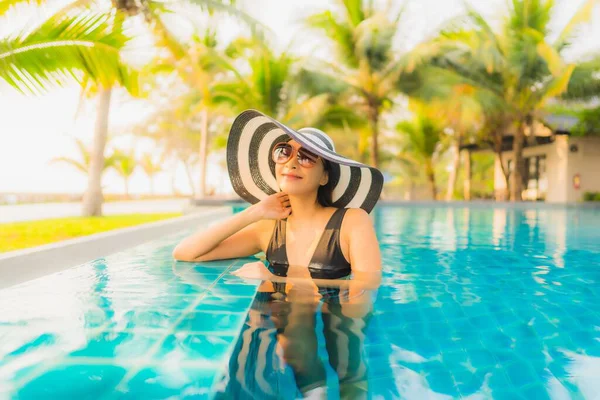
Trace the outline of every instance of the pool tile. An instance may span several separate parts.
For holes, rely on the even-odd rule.
[[[369,345],[365,346],[365,350],[368,355],[369,358],[384,358],[390,355],[390,345],[381,344],[379,345]]]
[[[543,400],[550,400],[551,398],[546,387],[540,383],[529,385],[521,389],[520,391],[524,397],[528,399]]]
[[[143,369],[128,382],[127,391],[118,396],[119,399],[164,399],[168,398],[187,399],[211,399],[211,388],[217,374],[216,369],[204,369],[182,368],[176,365],[169,364],[159,367]]]
[[[492,317],[488,315],[478,316],[469,318],[470,324],[476,328],[482,330],[494,330],[498,328],[498,324]]]
[[[486,349],[483,349],[479,347],[467,349],[467,353],[469,358],[475,367],[481,367],[492,366],[496,364],[496,360],[491,352]]]
[[[461,395],[466,397],[479,391],[482,387],[484,380],[482,375],[480,374],[464,370],[459,371],[454,371],[452,374],[455,384]]]
[[[157,310],[167,309],[168,310],[182,310],[187,308],[195,301],[197,297],[202,295],[204,292],[197,294],[199,296],[158,294],[159,295],[141,295],[138,293],[132,293],[122,292],[120,293],[113,293],[107,296],[102,296],[97,299],[98,304],[104,309],[109,312],[114,316],[116,309],[118,314],[123,314],[123,310],[137,310],[141,309],[150,310],[152,309]]]
[[[252,302],[253,298],[251,297],[218,296],[214,295],[209,295],[201,299],[201,303],[197,306],[194,311],[219,311],[242,312],[248,309]]]
[[[114,294],[127,293],[146,295],[159,296],[168,293],[171,295],[197,295],[206,291],[206,287],[200,285],[193,281],[188,282],[186,281],[174,280],[166,282],[137,282],[128,280],[126,281],[112,283],[96,293],[106,296],[109,296]]]
[[[367,361],[368,368],[368,372],[369,380],[379,378],[394,377],[394,367],[389,361],[387,357],[374,358],[370,357]]]
[[[519,387],[527,385],[536,383],[539,379],[536,373],[532,369],[528,363],[520,362],[521,361],[508,364],[505,368],[505,370],[511,381],[515,386]]]
[[[71,358],[82,357],[106,358],[116,360],[127,360],[133,359],[145,356],[152,345],[161,337],[158,335],[151,335],[147,334],[115,332],[107,331],[99,334],[91,339],[80,349],[69,354]]]
[[[492,395],[494,400],[531,400],[521,395],[518,390],[509,387],[505,388],[500,387],[498,388],[492,388]]]
[[[490,373],[489,378],[489,384],[490,388],[495,389],[514,388],[513,384],[503,368],[502,367],[498,367],[493,369]]]
[[[432,390],[436,392],[446,394],[455,397],[459,395],[458,389],[455,385],[453,378],[446,366],[439,362],[435,362],[428,364],[425,369],[424,368],[426,379]]]
[[[12,337],[6,335],[2,337],[2,343],[0,346],[0,354],[3,360],[5,358],[12,358],[21,356],[27,353],[36,351],[40,349],[54,346],[58,340],[57,335],[53,333],[47,332],[31,335],[31,331],[26,333],[24,329],[20,329],[20,334],[11,335]]]
[[[230,283],[221,279],[215,286],[210,289],[210,294],[218,296],[232,296],[249,297],[255,295],[258,287],[259,281],[255,281],[247,283]]]
[[[181,321],[177,327],[178,330],[203,332],[208,332],[212,331],[219,332],[238,332],[246,318],[246,312],[241,312],[239,313],[207,311],[197,311],[195,312],[191,312]]]
[[[452,350],[445,349],[441,354],[441,359],[444,364],[449,367],[452,365],[464,364],[468,362],[468,355],[466,351],[462,349]]]
[[[119,383],[127,371],[123,368],[111,365],[59,365],[49,370],[26,384],[15,393],[19,399],[30,399],[34,400],[43,399],[95,399],[110,395],[114,393],[115,386]]]
[[[113,319],[107,326],[108,329],[118,330],[142,328],[157,329],[169,329],[182,314],[185,311],[181,309],[155,308],[138,308],[115,313],[115,317]]]
[[[415,337],[414,340],[415,351],[425,358],[431,358],[440,354],[440,348],[437,342],[428,336],[421,336],[419,337]]]
[[[207,367],[213,364],[218,365],[225,361],[223,357],[228,356],[229,350],[237,338],[235,335],[221,335],[176,333],[167,337],[158,351],[154,356],[159,362],[174,363],[184,362],[188,363],[197,363],[199,367]]]
[[[8,358],[4,358],[0,364],[0,399],[5,391],[6,392],[12,391],[14,385],[21,381],[31,374],[38,368],[41,367],[40,358],[33,355],[24,355],[24,356]]]
[[[225,275],[219,280],[218,284],[223,285],[241,285],[256,286],[260,286],[261,281],[254,279],[243,278],[229,273]]]
[[[197,273],[192,270],[178,275],[174,281],[181,284],[191,284],[203,288],[207,288],[212,285],[220,279],[222,275],[221,273]]]
[[[85,336],[88,331],[84,330],[78,330],[67,325],[60,330],[61,327],[55,327],[51,330],[45,325],[42,326],[34,325],[13,330],[10,334],[3,335],[0,344],[0,367],[5,366],[9,362],[14,364],[27,363],[29,359],[41,363],[79,347],[85,343]]]

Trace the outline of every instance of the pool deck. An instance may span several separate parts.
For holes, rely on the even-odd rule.
[[[231,207],[206,206],[197,209],[185,216],[126,228],[118,229],[50,244],[29,249],[19,250],[0,254],[0,289],[66,269],[100,257],[112,254],[157,238],[196,226],[200,227],[231,214]]]

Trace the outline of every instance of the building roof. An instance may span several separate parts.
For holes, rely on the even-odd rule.
[[[579,120],[575,116],[560,114],[549,114],[544,116],[540,122],[534,125],[534,137],[527,137],[524,143],[524,147],[529,147],[547,144],[553,142],[555,135],[561,135],[570,134],[571,129],[576,125]],[[514,133],[508,131],[503,138],[502,151],[508,151],[512,150],[513,146]],[[466,149],[474,151],[483,150],[488,150],[492,148],[484,143],[467,143],[461,146],[461,149]]]
[[[567,135],[571,130],[580,120],[576,117],[571,115],[567,115],[549,114],[543,118],[544,122],[548,126],[558,134],[562,133]]]

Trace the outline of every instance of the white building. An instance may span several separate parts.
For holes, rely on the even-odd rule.
[[[577,121],[576,117],[556,116],[550,116],[545,120],[552,128],[535,129],[535,135],[531,135],[526,138],[523,154],[525,161],[525,173],[523,179],[523,198],[527,200],[542,200],[559,203],[576,202],[582,201],[584,192],[600,192],[600,136],[593,136],[577,137],[571,136],[569,130]],[[502,157],[506,170],[511,172],[513,163],[512,139],[509,135]],[[504,192],[506,184],[498,161],[496,161],[495,172],[495,190]]]

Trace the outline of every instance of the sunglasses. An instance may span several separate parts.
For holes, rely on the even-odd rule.
[[[278,164],[286,164],[297,152],[297,159],[299,164],[304,168],[311,168],[315,166],[317,162],[320,157],[317,155],[301,147],[299,147],[296,151],[293,146],[286,142],[282,142],[275,145],[273,149],[272,156],[274,162]]]

